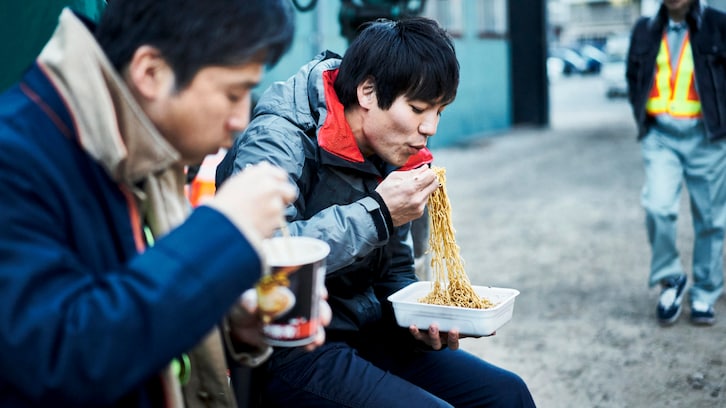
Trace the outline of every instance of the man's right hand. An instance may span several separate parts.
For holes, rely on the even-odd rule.
[[[394,226],[397,227],[422,216],[429,197],[439,186],[438,179],[434,171],[427,166],[423,166],[416,169],[405,171],[396,171],[389,174],[380,184],[375,190],[382,198],[389,210]]]
[[[251,227],[258,233],[260,238],[270,237],[276,229],[279,229],[284,216],[284,209],[296,199],[296,187],[289,182],[288,176],[285,171],[266,162],[262,162],[256,165],[250,166],[226,180],[217,191],[216,195],[203,203],[221,212],[243,231],[247,231]]]

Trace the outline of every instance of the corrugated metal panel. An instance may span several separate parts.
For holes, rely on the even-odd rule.
[[[18,1],[2,0],[0,4],[0,58],[0,91],[4,90],[18,80],[26,68],[30,65],[54,31],[61,10],[66,6],[70,7],[94,20],[98,19],[105,4],[105,0],[54,0],[32,1]]]

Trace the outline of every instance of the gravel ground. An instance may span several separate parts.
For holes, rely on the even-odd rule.
[[[459,246],[472,283],[519,289],[512,320],[491,337],[464,340],[462,347],[496,364],[518,373],[527,381],[539,408],[626,407],[726,407],[726,299],[716,303],[717,323],[711,327],[695,327],[688,322],[688,306],[675,326],[661,328],[653,317],[659,289],[646,287],[649,253],[638,196],[643,178],[638,144],[634,140],[635,128],[624,100],[577,103],[594,99],[585,93],[581,98],[575,93],[592,91],[595,79],[578,79],[551,89],[552,125],[546,129],[518,129],[481,140],[471,146],[435,150],[436,164],[447,168],[447,184]],[[686,269],[690,272],[692,232],[687,199],[683,198],[679,223],[679,244]]]

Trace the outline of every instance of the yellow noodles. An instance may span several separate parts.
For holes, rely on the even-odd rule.
[[[437,174],[440,186],[429,198],[428,203],[430,233],[429,238],[429,249],[432,253],[431,262],[434,279],[432,291],[418,302],[431,304],[455,306],[479,309],[486,309],[495,306],[492,302],[477,295],[472,286],[464,270],[463,261],[459,253],[459,247],[456,243],[455,232],[451,219],[451,207],[446,191],[445,168],[431,167]]]

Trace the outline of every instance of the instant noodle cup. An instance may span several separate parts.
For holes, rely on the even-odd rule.
[[[320,319],[320,303],[323,291],[326,267],[325,261],[330,249],[329,244],[315,238],[296,236],[270,238],[264,241],[262,247],[271,271],[261,278],[256,285],[258,308],[265,323],[263,330],[269,344],[274,346],[291,347],[303,346],[312,342],[323,328]]]

